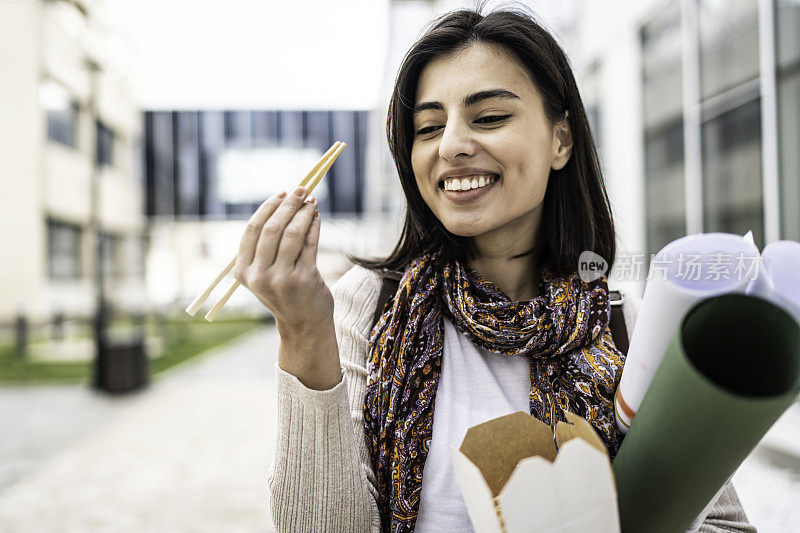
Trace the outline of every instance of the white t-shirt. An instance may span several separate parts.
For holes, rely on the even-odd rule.
[[[450,446],[459,447],[469,427],[517,411],[529,412],[530,380],[530,363],[528,357],[500,355],[477,347],[463,335],[445,317],[442,368],[435,399],[433,430],[429,453],[424,466],[419,512],[415,529],[416,533],[469,532],[473,530],[452,463]]]

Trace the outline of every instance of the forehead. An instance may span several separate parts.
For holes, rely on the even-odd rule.
[[[507,89],[522,97],[535,95],[536,90],[525,68],[509,54],[496,46],[480,43],[476,43],[458,52],[439,57],[431,61],[422,69],[418,83],[415,103],[432,100],[441,101],[451,98],[459,98],[464,95],[489,87]]]

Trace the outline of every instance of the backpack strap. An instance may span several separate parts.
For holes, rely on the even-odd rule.
[[[623,355],[627,354],[629,344],[627,330],[624,318],[623,309],[624,298],[621,292],[617,290],[609,290],[610,316],[610,320],[609,325],[614,343],[617,348]],[[373,329],[379,319],[386,303],[391,296],[396,293],[402,274],[394,271],[384,271],[382,274],[382,284],[373,318],[372,323]]]
[[[382,274],[382,284],[372,322],[372,328],[376,325],[381,315],[385,305],[389,298],[397,292],[402,274],[396,271],[384,270]]]
[[[627,355],[629,344],[627,328],[624,319],[623,308],[624,298],[622,293],[617,290],[609,290],[610,318],[609,325],[614,343],[617,348],[623,355]]]

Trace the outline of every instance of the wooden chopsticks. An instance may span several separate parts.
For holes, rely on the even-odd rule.
[[[310,195],[345,147],[346,143],[338,141],[327,150],[317,163],[299,183],[297,187],[304,187]],[[208,298],[214,289],[235,266],[237,256],[234,257],[207,288],[189,304],[185,311],[191,316],[195,315],[199,309]],[[205,316],[206,321],[213,322],[219,312],[240,284],[238,280],[234,280],[229,286],[225,294],[211,309]]]

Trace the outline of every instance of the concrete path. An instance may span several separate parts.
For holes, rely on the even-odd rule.
[[[275,328],[267,327],[242,337],[233,343],[172,370],[144,391],[126,397],[109,397],[81,387],[0,388],[0,531],[5,532],[240,532],[271,532],[266,477],[274,446],[275,414],[274,366],[279,342]],[[775,427],[733,477],[747,513],[760,532],[800,532],[800,406],[795,406]]]
[[[169,373],[144,392],[123,400],[122,410],[106,405],[105,413],[91,418],[95,422],[110,419],[107,424],[48,458],[20,480],[0,491],[0,532],[146,531],[151,532],[271,532],[265,474],[271,459],[274,434],[274,365],[277,354],[277,334],[273,328],[263,328],[226,347]],[[82,396],[74,391],[47,391],[51,396],[50,424],[58,425],[71,418],[68,414],[61,422],[55,396]],[[100,396],[98,403],[120,404],[120,399]],[[17,435],[15,440],[28,440],[37,436],[31,427],[27,435]],[[18,404],[17,416],[25,418],[23,406]],[[95,404],[84,397],[83,406]],[[72,405],[81,408],[81,400]]]

